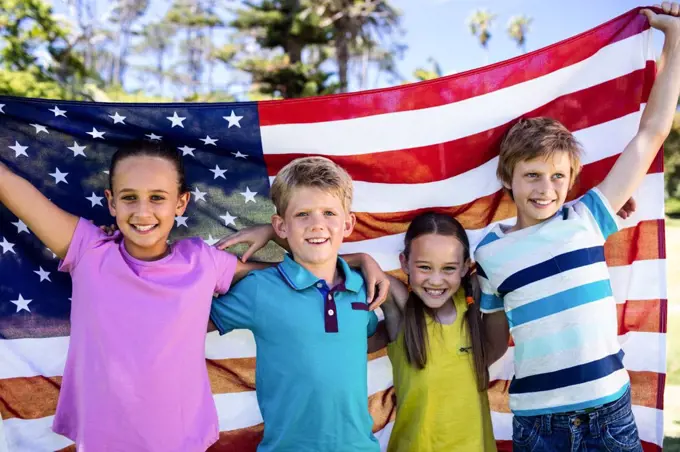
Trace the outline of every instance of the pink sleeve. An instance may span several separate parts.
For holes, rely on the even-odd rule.
[[[215,264],[217,278],[216,283],[215,292],[222,294],[226,293],[230,287],[236,269],[237,261],[236,255],[223,251],[211,246],[207,248]]]
[[[106,237],[106,234],[97,227],[84,218],[79,218],[77,225],[67,251],[66,255],[59,265],[58,270],[65,272],[70,272],[74,270],[83,255],[87,250],[92,248],[95,243]]]

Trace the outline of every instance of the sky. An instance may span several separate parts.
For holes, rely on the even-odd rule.
[[[487,61],[493,63],[517,56],[520,52],[516,44],[507,35],[506,29],[508,21],[513,15],[524,14],[533,19],[527,38],[527,52],[547,46],[585,31],[643,4],[633,0],[570,0],[566,1],[542,0],[391,0],[392,4],[403,12],[402,27],[405,33],[400,40],[408,47],[402,58],[397,61],[398,72],[407,79],[412,79],[413,72],[417,67],[432,68],[427,59],[433,58],[439,63],[444,74],[459,72],[485,65]],[[489,42],[488,55],[483,51],[477,40],[469,31],[466,20],[473,11],[481,8],[486,9],[498,16],[491,30],[492,36]],[[165,13],[170,2],[166,0],[152,0],[150,10],[144,20],[160,19]],[[51,0],[56,13],[69,16],[66,0]],[[371,78],[370,87],[383,87],[395,83],[385,77]],[[105,0],[89,0],[97,3],[97,12],[104,12],[112,2]],[[654,40],[659,53],[662,43],[662,36],[657,32]],[[126,86],[136,88],[138,80],[126,80]],[[230,74],[216,73],[216,77],[228,78]],[[145,59],[142,55],[136,59]]]

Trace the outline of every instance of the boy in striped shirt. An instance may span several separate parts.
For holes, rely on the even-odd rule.
[[[629,375],[623,365],[623,353],[617,338],[617,314],[604,255],[604,244],[608,236],[617,231],[614,212],[620,210],[641,182],[671,128],[680,90],[680,7],[677,3],[663,3],[661,15],[644,9],[651,26],[664,32],[665,40],[657,77],[641,120],[639,129],[602,183],[573,204],[564,205],[565,199],[580,169],[580,145],[569,131],[557,121],[546,118],[522,120],[512,127],[502,142],[497,175],[517,205],[517,223],[511,227],[498,225],[482,240],[475,253],[482,293],[481,305],[487,334],[494,340],[506,343],[510,332],[515,344],[515,376],[509,387],[510,407],[513,412],[513,445],[515,451],[608,450],[642,450],[631,407]]]

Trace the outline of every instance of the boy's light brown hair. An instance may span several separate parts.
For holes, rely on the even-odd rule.
[[[535,117],[537,118],[522,119],[509,130],[501,142],[497,176],[504,185],[511,186],[514,169],[518,162],[529,160],[539,157],[547,158],[556,152],[568,152],[571,165],[570,186],[573,184],[581,169],[581,163],[582,147],[571,132],[557,120],[544,117]]]
[[[350,213],[353,196],[353,190],[352,179],[344,169],[329,159],[322,157],[303,157],[291,161],[279,171],[272,184],[270,193],[278,215],[284,216],[294,190],[300,187],[313,187],[330,193],[340,199],[346,212]]]

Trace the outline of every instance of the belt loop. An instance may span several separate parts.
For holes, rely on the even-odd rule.
[[[599,413],[597,410],[589,413],[589,425],[590,433],[592,437],[597,438],[600,436]]]
[[[543,433],[548,435],[551,434],[551,424],[552,414],[546,414],[541,417],[541,429]]]

